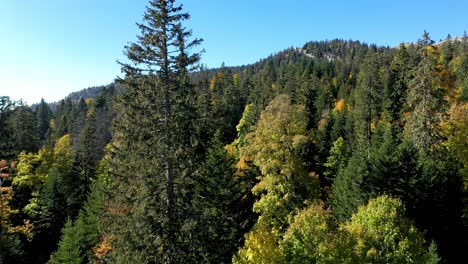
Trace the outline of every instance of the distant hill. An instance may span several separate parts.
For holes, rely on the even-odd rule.
[[[91,87],[78,91],[70,93],[69,95],[65,97],[65,99],[69,99],[74,102],[78,102],[82,98],[86,99],[89,98],[94,98],[99,95],[103,88],[107,86],[94,86],[96,87]]]
[[[63,100],[70,100],[75,103],[79,102],[82,98],[86,99],[91,98],[95,98],[106,88],[113,86],[116,91],[119,92],[123,89],[122,88],[120,84],[114,82],[107,85],[105,85],[89,87],[79,91],[73,92],[68,95],[63,99],[56,102],[52,102],[48,103],[49,106],[53,112],[55,112],[57,105]],[[35,104],[30,107],[34,110],[37,106],[39,104]]]

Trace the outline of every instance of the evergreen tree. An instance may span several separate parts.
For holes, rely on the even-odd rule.
[[[330,155],[327,159],[327,163],[323,164],[327,169],[328,170],[324,173],[326,178],[329,182],[329,183],[333,183],[334,180],[339,171],[343,169],[346,165],[346,160],[347,162],[345,143],[342,137],[339,137],[333,144],[332,148],[330,150]]]
[[[94,255],[93,248],[97,247],[102,234],[101,219],[102,211],[104,207],[106,194],[109,190],[108,188],[109,184],[107,157],[101,161],[98,167],[98,174],[96,178],[92,180],[90,191],[86,201],[81,209],[77,218],[73,223],[73,227],[69,218],[68,221],[62,229],[62,236],[57,249],[51,256],[50,263],[63,263],[64,259],[70,256],[74,256],[74,263],[88,263],[94,260]]]
[[[12,132],[12,139],[16,153],[23,151],[34,152],[38,150],[39,146],[39,134],[37,128],[36,122],[36,118],[34,113],[29,107],[25,106],[20,106],[15,109],[9,119],[9,126]]]
[[[51,125],[50,127],[51,131],[51,135],[49,141],[49,145],[53,146],[57,140],[66,134],[70,133],[72,129],[73,115],[73,103],[68,97],[67,99],[61,100],[58,104],[55,112],[55,118],[51,120]]]
[[[8,121],[13,109],[15,106],[15,102],[11,101],[9,97],[5,96],[0,96],[0,159],[11,159],[14,155],[14,146],[11,131],[8,124]]]
[[[37,222],[39,233],[33,242],[40,250],[37,257],[40,260],[46,261],[50,254],[55,248],[57,243],[60,239],[61,230],[67,219],[67,204],[66,193],[64,193],[63,187],[62,176],[57,168],[53,167],[50,172],[46,183],[40,197],[40,202],[43,207],[41,213]]]
[[[111,163],[111,174],[116,185],[113,191],[111,204],[114,222],[109,228],[109,233],[115,236],[111,257],[117,262],[137,263],[158,262],[174,263],[182,262],[188,253],[183,250],[181,229],[186,217],[186,200],[184,195],[189,178],[193,171],[194,156],[190,145],[193,131],[193,94],[187,73],[192,69],[199,59],[199,53],[188,55],[188,50],[200,43],[200,39],[190,40],[191,32],[182,27],[181,22],[189,18],[189,14],[181,12],[182,7],[175,4],[175,0],[152,0],[144,16],[144,23],[138,24],[141,32],[137,42],[126,47],[126,55],[133,64],[122,64],[122,70],[126,75],[122,81],[124,91],[119,100],[119,115],[114,124],[113,143],[113,159]]]
[[[428,33],[424,32],[422,39],[418,43],[420,47],[419,54],[420,60],[413,73],[413,78],[409,83],[409,88],[408,92],[407,103],[412,112],[407,122],[405,129],[407,133],[411,138],[422,155],[426,156],[434,152],[441,140],[440,132],[438,126],[445,103],[442,89],[440,89],[436,66],[435,56],[431,56],[430,53],[435,48],[431,45],[433,42],[429,37]]]
[[[82,130],[80,135],[79,144],[75,153],[72,167],[70,183],[74,186],[71,190],[69,204],[71,217],[75,217],[80,209],[88,194],[91,180],[94,178],[98,157],[97,158],[98,151],[96,145],[96,132],[95,115],[94,111],[91,111]]]
[[[389,80],[386,84],[384,91],[384,99],[383,106],[389,117],[391,122],[396,122],[402,119],[403,113],[405,109],[405,103],[410,76],[412,64],[412,61],[408,52],[404,44],[400,44],[398,50],[391,63],[390,68],[390,73]]]
[[[53,118],[53,114],[51,110],[47,104],[44,100],[45,99],[41,99],[41,101],[37,107],[35,111],[36,118],[37,122],[37,127],[39,135],[41,142],[43,142],[48,134],[51,119]]]
[[[359,152],[355,152],[348,162],[346,167],[338,171],[338,173],[333,183],[330,200],[330,204],[333,214],[337,220],[342,221],[349,219],[353,213],[355,213],[359,205],[365,204],[367,200],[368,196],[363,189],[364,182],[368,175],[368,169],[369,165],[365,156]]]
[[[356,145],[359,150],[365,152],[369,158],[370,152],[372,132],[371,125],[374,122],[380,111],[380,106],[382,87],[381,79],[379,77],[380,66],[377,55],[373,50],[370,50],[363,62],[358,77],[358,82],[355,93],[355,129]]]
[[[72,142],[73,150],[74,148],[75,152],[78,147],[80,140],[81,131],[84,129],[86,123],[88,112],[88,105],[85,100],[84,98],[81,98],[77,105],[73,105],[73,109],[71,117],[71,129],[68,133],[70,134]]]
[[[68,219],[65,224],[64,228],[62,230],[62,237],[58,245],[58,251],[54,252],[51,257],[48,263],[55,264],[79,264],[83,263],[82,253],[80,249],[79,242],[76,238],[76,231],[70,219]]]
[[[190,245],[198,255],[194,260],[198,259],[197,262],[212,263],[230,263],[233,254],[238,248],[245,232],[251,227],[252,217],[251,208],[246,212],[243,206],[245,206],[243,200],[244,195],[240,182],[241,179],[235,175],[234,159],[224,150],[219,131],[215,136],[213,140],[205,161],[201,166],[194,180],[194,196],[192,200],[192,206],[195,217]]]

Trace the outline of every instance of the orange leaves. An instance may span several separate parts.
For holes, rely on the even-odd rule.
[[[335,112],[340,112],[344,109],[345,103],[345,99],[341,99],[337,101],[333,110]]]
[[[247,169],[249,165],[248,164],[249,158],[246,156],[241,156],[240,155],[239,160],[235,166],[236,169],[241,170]]]
[[[104,210],[112,214],[130,214],[131,212],[131,208],[127,207],[111,206],[109,206]]]
[[[34,226],[27,220],[23,220],[23,225],[13,225],[11,221],[12,218],[19,213],[19,210],[10,208],[10,202],[12,198],[13,192],[12,187],[1,187],[0,190],[1,199],[0,208],[0,224],[2,229],[4,229],[5,233],[12,234],[21,234],[25,236],[28,240],[32,239],[33,235],[33,230]]]
[[[222,72],[218,72],[210,81],[209,87],[212,92],[214,92],[217,84],[220,83],[224,83],[225,76],[224,75]]]
[[[98,260],[93,263],[101,263],[107,255],[112,249],[112,241],[116,240],[115,239],[114,237],[110,236],[103,236],[101,239],[101,240],[97,246],[93,248],[94,257]]]
[[[16,163],[9,163],[5,160],[0,160],[0,178],[5,179],[10,177],[10,171],[15,168]]]

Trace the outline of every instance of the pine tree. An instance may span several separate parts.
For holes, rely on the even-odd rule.
[[[54,145],[56,141],[64,135],[70,133],[72,129],[73,115],[73,103],[68,97],[67,99],[61,100],[57,106],[55,113],[55,118],[51,120],[50,131],[49,145],[52,146]]]
[[[245,232],[251,227],[252,221],[251,207],[246,212],[243,199],[246,194],[241,188],[241,178],[235,175],[234,159],[226,151],[223,146],[221,133],[217,132],[208,151],[206,159],[200,167],[197,174],[194,179],[193,190],[194,196],[192,200],[193,213],[195,217],[193,223],[192,238],[190,242],[190,246],[197,255],[192,261],[208,263],[230,263],[233,254],[238,248]]]
[[[411,58],[404,44],[401,44],[398,49],[398,50],[391,63],[389,80],[386,84],[384,91],[384,99],[383,106],[389,117],[392,122],[396,122],[401,119],[403,115],[408,86],[408,82],[410,81],[411,72],[411,68],[413,67]]]
[[[188,13],[182,13],[182,7],[176,5],[174,0],[152,0],[144,16],[144,23],[138,25],[141,31],[138,41],[125,48],[125,52],[132,64],[122,64],[122,70],[126,75],[122,82],[124,91],[119,100],[119,116],[114,123],[113,144],[113,159],[111,163],[111,174],[116,185],[111,202],[111,218],[115,220],[108,230],[117,237],[113,243],[112,258],[116,261],[137,263],[152,262],[182,262],[186,254],[181,243],[181,227],[186,217],[186,203],[184,195],[185,186],[193,170],[194,155],[190,145],[193,131],[193,94],[187,73],[192,69],[199,59],[199,53],[188,55],[188,50],[199,44],[199,39],[190,40],[191,32],[182,27],[181,22],[189,18]]]
[[[41,250],[38,254],[39,254],[38,258],[47,258],[55,248],[56,244],[60,239],[60,232],[68,217],[67,210],[67,198],[64,192],[62,179],[63,175],[61,175],[58,169],[54,167],[50,172],[46,183],[40,197],[40,203],[42,207],[41,213],[37,221],[38,230],[39,234],[35,238],[34,243],[38,245]]]
[[[78,104],[74,105],[71,120],[72,122],[71,127],[71,131],[67,132],[70,134],[72,142],[73,149],[76,150],[78,147],[80,139],[81,132],[84,128],[86,123],[88,111],[88,106],[84,98],[81,98]]]
[[[98,169],[98,175],[92,181],[89,194],[85,203],[80,211],[77,219],[73,223],[72,227],[70,218],[62,229],[62,236],[57,249],[51,256],[50,263],[63,263],[64,259],[70,256],[74,256],[75,263],[90,263],[94,258],[93,248],[97,246],[102,235],[101,231],[102,211],[105,204],[104,200],[108,191],[108,172],[107,157],[100,162]]]
[[[11,101],[9,97],[5,96],[0,96],[0,159],[9,159],[14,156],[14,152],[13,148],[14,148],[11,132],[7,122],[9,118],[15,105],[14,101]]]
[[[35,111],[37,123],[37,127],[41,141],[45,140],[49,130],[50,122],[53,116],[53,114],[51,110],[47,104],[44,100],[45,99],[41,99],[41,101],[37,107]]]
[[[358,206],[364,204],[367,200],[367,195],[363,189],[363,184],[368,175],[368,169],[369,165],[365,156],[362,153],[356,152],[349,160],[346,167],[338,171],[338,173],[333,183],[330,200],[330,204],[333,214],[337,220],[342,221],[350,218],[352,214],[356,212]]]
[[[437,73],[435,57],[430,55],[430,52],[434,51],[433,42],[429,37],[428,33],[424,32],[422,39],[418,42],[419,46],[419,54],[420,60],[417,66],[412,73],[414,77],[409,83],[407,102],[409,108],[412,112],[407,121],[405,130],[423,156],[426,156],[434,152],[440,143],[441,138],[438,126],[441,116],[440,114],[444,109],[445,104],[443,91],[439,86],[439,79]]]
[[[78,145],[74,157],[71,174],[72,179],[70,181],[74,186],[70,195],[69,205],[71,217],[75,217],[86,199],[89,192],[90,182],[94,178],[98,159],[97,154],[98,151],[96,145],[96,133],[95,114],[92,110],[88,115],[85,125],[81,132]]]
[[[79,244],[79,240],[76,239],[75,229],[70,219],[68,219],[65,224],[64,228],[62,230],[62,236],[59,244],[58,245],[59,250],[53,253],[48,263],[55,264],[79,264],[83,263],[83,259]]]
[[[25,106],[20,106],[15,109],[10,117],[8,122],[10,128],[12,132],[12,140],[14,143],[14,148],[17,154],[22,151],[34,152],[38,150],[39,146],[39,134],[37,130],[36,117],[33,111],[29,107]]]
[[[355,93],[355,134],[357,146],[359,150],[365,152],[368,158],[370,152],[372,132],[371,125],[375,121],[375,117],[378,115],[381,98],[382,84],[379,73],[380,65],[378,55],[371,49],[366,56],[361,66],[361,69],[358,76],[358,82]]]

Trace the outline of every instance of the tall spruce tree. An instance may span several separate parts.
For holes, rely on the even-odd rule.
[[[189,50],[200,43],[201,39],[191,39],[191,31],[185,29],[181,23],[190,16],[182,11],[182,6],[176,5],[174,0],[152,0],[146,11],[143,23],[138,24],[141,34],[136,42],[126,47],[125,52],[131,63],[121,64],[125,77],[122,81],[124,91],[118,100],[119,113],[113,127],[113,157],[110,170],[115,185],[109,209],[113,221],[108,230],[115,238],[110,256],[117,263],[146,263],[151,262],[162,263],[182,263],[186,254],[182,240],[182,228],[185,216],[185,187],[193,169],[193,153],[190,145],[192,132],[192,114],[193,94],[189,83],[188,72],[194,68],[200,57],[199,53],[187,54]]]
[[[41,141],[44,141],[46,139],[50,124],[50,120],[52,119],[53,115],[53,114],[50,108],[47,104],[43,98],[40,103],[37,107],[35,111],[37,123],[37,128],[39,135]]]
[[[7,122],[13,111],[12,111],[15,106],[15,102],[12,101],[9,97],[5,96],[0,96],[0,159],[8,159],[14,157],[14,146],[10,129]]]
[[[443,90],[440,86],[440,78],[436,71],[438,71],[436,61],[437,56],[432,53],[436,52],[428,33],[426,31],[418,42],[419,48],[419,54],[420,59],[418,64],[412,73],[414,77],[409,83],[409,87],[407,99],[407,103],[412,113],[408,118],[405,129],[408,136],[412,139],[416,146],[423,156],[434,156],[434,151],[440,144],[441,138],[439,126],[441,118],[441,113],[447,105],[444,99],[445,94]]]
[[[230,263],[233,254],[240,245],[243,240],[243,234],[250,229],[253,221],[251,212],[245,210],[245,202],[243,198],[246,194],[247,190],[242,190],[241,177],[235,175],[234,158],[227,153],[223,147],[221,133],[217,131],[213,139],[205,160],[199,168],[198,172],[194,179],[193,189],[195,194],[192,200],[192,209],[195,216],[193,220],[192,239],[189,246],[193,248],[194,256],[192,260],[199,263]]]
[[[370,50],[364,59],[361,65],[361,69],[357,78],[357,86],[355,92],[355,134],[357,145],[357,150],[367,153],[367,157],[369,157],[371,142],[372,131],[371,126],[379,112],[380,100],[381,100],[380,96],[382,91],[382,84],[379,76],[380,64],[378,54],[371,50]]]
[[[36,127],[36,118],[34,113],[29,106],[20,106],[15,109],[9,119],[8,123],[12,133],[12,139],[16,153],[19,154],[19,152],[23,151],[33,152],[38,150],[39,144],[39,134]]]

